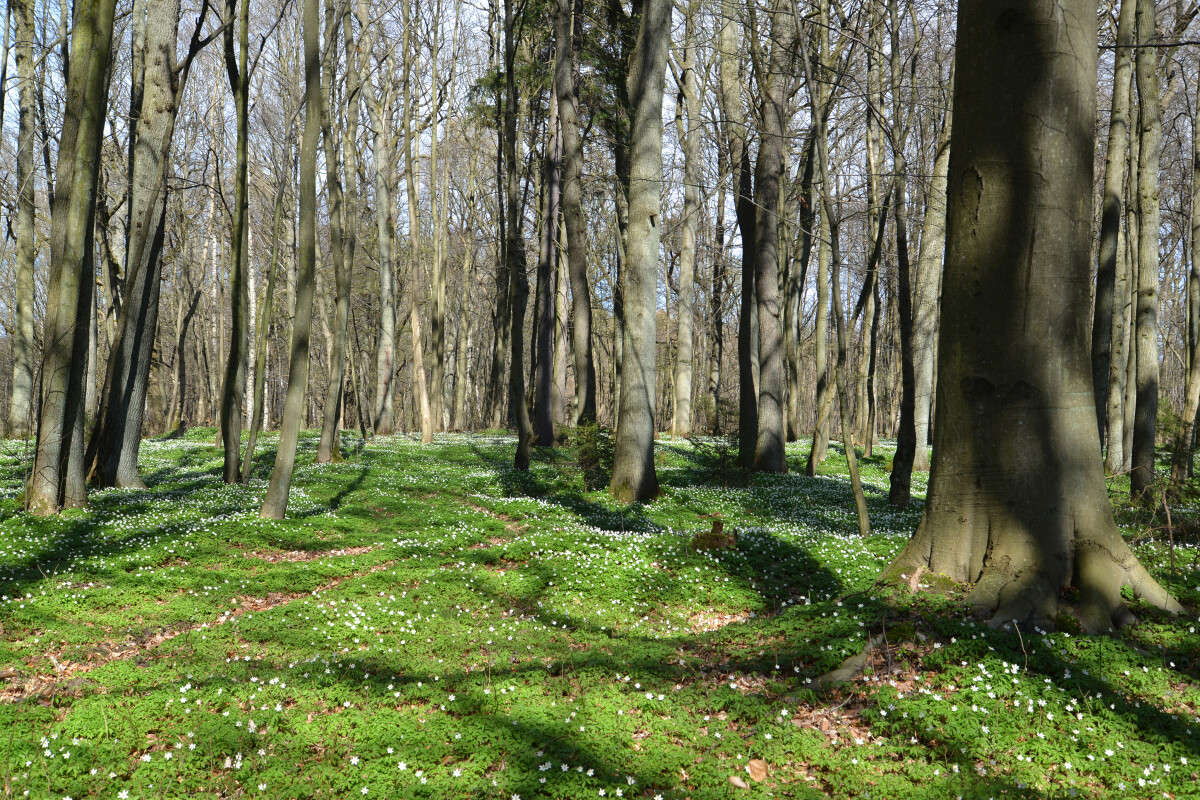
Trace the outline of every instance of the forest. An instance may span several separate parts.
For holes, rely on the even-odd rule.
[[[0,769],[3,797],[730,797],[1192,797],[1200,780],[1200,488],[1194,469],[1200,402],[1200,0],[38,0],[7,0],[0,60],[0,719],[11,731]]]

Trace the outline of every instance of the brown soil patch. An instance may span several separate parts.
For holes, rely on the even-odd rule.
[[[50,651],[44,655],[53,665],[55,671],[22,678],[12,668],[4,672],[5,683],[0,689],[0,703],[15,703],[35,699],[48,704],[59,694],[79,695],[90,683],[80,677],[86,673],[115,661],[141,657],[179,636],[224,624],[245,614],[270,610],[300,598],[331,590],[344,583],[391,567],[396,562],[390,561],[365,570],[357,571],[325,584],[310,592],[270,593],[264,597],[241,596],[235,599],[236,606],[224,612],[216,619],[205,623],[191,623],[174,625],[137,638],[131,637],[121,641],[101,641],[92,645],[84,662],[69,661],[62,651]]]
[[[357,556],[372,552],[375,548],[371,546],[363,546],[327,551],[256,551],[246,554],[246,557],[259,559],[271,563],[294,563],[309,562],[328,557],[339,556]]]
[[[692,615],[688,620],[690,628],[695,634],[717,631],[731,624],[742,622],[749,619],[751,615],[749,611],[743,611],[732,613],[725,613],[712,610],[708,610]]]

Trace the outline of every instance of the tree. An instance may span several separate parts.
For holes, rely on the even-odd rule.
[[[34,313],[36,239],[35,220],[36,202],[35,179],[36,105],[34,58],[33,47],[36,35],[33,0],[15,0],[9,5],[15,20],[15,52],[19,90],[19,122],[16,164],[17,200],[16,248],[17,262],[16,324],[13,334],[13,384],[8,421],[8,433],[15,436],[29,436],[31,426],[35,370]]]
[[[629,63],[628,93],[633,114],[630,129],[630,171],[627,239],[625,249],[625,340],[613,469],[610,491],[614,498],[625,503],[652,500],[660,493],[654,463],[657,275],[661,236],[660,196],[662,181],[662,106],[673,3],[669,0],[643,0],[636,47]]]
[[[286,510],[300,428],[305,418],[305,400],[308,381],[310,340],[316,257],[316,166],[318,142],[321,135],[320,10],[317,0],[303,0],[303,32],[305,111],[299,169],[299,237],[295,316],[293,321],[287,390],[276,458],[269,485],[260,513],[263,518],[283,520]]]
[[[684,53],[680,73],[675,76],[680,93],[677,102],[676,124],[682,144],[684,195],[679,265],[679,295],[677,317],[677,343],[674,384],[674,408],[671,430],[672,436],[688,437],[692,434],[693,338],[693,323],[695,288],[696,237],[700,207],[700,153],[702,122],[700,118],[700,95],[697,71],[697,32],[700,8],[698,0],[690,0],[686,10]],[[686,123],[681,122],[686,112]]]
[[[125,253],[125,287],[115,339],[111,343],[99,415],[87,453],[91,477],[102,487],[144,487],[137,468],[151,364],[158,321],[166,216],[167,182],[172,144],[182,96],[195,56],[208,41],[201,36],[209,5],[203,5],[184,61],[177,64],[176,50],[180,17],[180,0],[135,5],[135,10],[147,15],[141,23],[145,36],[138,37],[145,52],[133,62],[143,72],[134,78],[136,103],[131,116],[128,202],[129,223]]]
[[[345,54],[347,122],[342,136],[341,151],[345,164],[345,189],[344,194],[338,172],[337,145],[333,137],[329,94],[322,95],[322,133],[326,154],[326,183],[330,199],[330,234],[336,298],[328,381],[325,396],[321,434],[316,461],[322,463],[341,460],[337,433],[342,407],[351,292],[351,279],[356,242],[358,104],[360,91],[359,74],[351,11],[348,3],[344,6],[341,21]],[[334,91],[336,59],[334,55],[337,18],[332,0],[326,0],[326,48],[331,52],[326,61],[329,78],[329,93]]]
[[[1124,362],[1124,299],[1128,289],[1127,260],[1118,256],[1121,240],[1124,188],[1130,127],[1130,85],[1137,0],[1120,0],[1114,59],[1113,90],[1102,200],[1092,338],[1092,363],[1097,422],[1101,443],[1108,446],[1107,462],[1110,472],[1120,470],[1123,437],[1119,402],[1121,380],[1110,370]],[[1119,286],[1121,299],[1119,307],[1115,301]],[[1110,392],[1110,384],[1118,391]]]
[[[578,113],[575,80],[575,54],[572,0],[555,0],[554,11],[555,53],[554,74],[554,90],[557,98],[562,139],[561,188],[561,201],[565,232],[565,254],[571,285],[574,365],[575,371],[575,424],[594,422],[596,417],[596,375],[592,349],[592,317],[590,288],[587,271],[587,246],[582,207],[582,182],[583,152]]]
[[[1157,57],[1153,47],[1144,46],[1137,49],[1135,79],[1139,102],[1139,144],[1136,182],[1138,234],[1137,274],[1135,294],[1135,329],[1133,342],[1136,349],[1136,403],[1133,422],[1131,497],[1152,504],[1154,499],[1148,489],[1153,485],[1159,390],[1158,308],[1159,302],[1159,238],[1160,232],[1159,177],[1162,128],[1159,103],[1160,91]],[[1139,43],[1148,44],[1155,38],[1155,0],[1138,0],[1136,19]]]
[[[27,506],[34,514],[55,514],[63,505],[80,506],[86,503],[83,469],[83,407],[92,305],[95,198],[101,139],[104,131],[115,0],[77,0],[74,7],[63,127],[59,141],[54,200],[51,207],[50,281],[45,316],[42,392],[35,458],[26,497]]]
[[[224,37],[224,53],[229,84],[234,95],[237,118],[235,193],[230,261],[230,337],[222,388],[220,422],[222,444],[224,449],[224,479],[227,484],[240,481],[241,454],[240,450],[249,340],[247,324],[248,286],[246,273],[248,268],[248,201],[249,93],[250,69],[248,42],[250,0],[240,0],[238,29],[238,54],[234,53],[234,28],[232,21],[236,0],[226,0],[227,25]]]
[[[962,0],[959,7],[954,142],[949,169],[949,215],[932,474],[925,514],[916,533],[885,574],[894,579],[923,567],[974,586],[967,600],[996,625],[1016,620],[1051,627],[1059,612],[1061,591],[1073,585],[1080,599],[1071,606],[1087,631],[1104,632],[1133,619],[1119,593],[1124,584],[1150,603],[1175,612],[1181,608],[1143,568],[1117,531],[1104,484],[1093,402],[1088,328],[1093,157],[1096,84],[1096,0],[1013,0],[999,4],[984,0]]]
[[[785,136],[791,115],[790,65],[796,32],[796,17],[777,0],[771,12],[771,48],[766,71],[760,78],[761,104],[761,132],[754,185],[756,206],[754,299],[757,306],[759,376],[757,390],[757,437],[753,461],[755,470],[780,473],[786,472],[785,388],[779,288],[781,265],[779,238],[783,178],[787,145]]]

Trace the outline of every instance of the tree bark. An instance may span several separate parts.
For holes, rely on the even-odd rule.
[[[753,464],[755,471],[786,473],[785,387],[779,290],[781,263],[779,238],[783,175],[787,146],[785,138],[791,115],[788,74],[792,71],[790,53],[796,33],[796,17],[778,1],[771,14],[771,51],[761,98],[761,132],[754,185],[756,209],[754,240],[756,244],[754,290],[757,305],[759,378],[757,389],[757,435]]]
[[[558,105],[556,96],[552,94],[550,100],[550,111],[547,123],[547,141],[543,161],[543,196],[537,277],[537,306],[534,346],[536,354],[533,382],[533,445],[542,447],[552,446],[555,439],[553,412],[555,339],[558,260],[557,236],[559,225],[560,197],[560,164],[562,140],[558,124]]]
[[[111,344],[100,411],[90,447],[88,461],[93,478],[100,487],[144,487],[137,468],[150,367],[158,318],[167,187],[171,147],[180,103],[188,72],[175,64],[180,12],[179,0],[149,4],[143,27],[145,54],[139,60],[145,71],[134,83],[140,86],[140,105],[135,109],[136,125],[132,125],[130,181],[128,199],[130,223],[125,254],[125,289],[115,337]]]
[[[897,248],[898,306],[901,371],[900,421],[889,491],[889,504],[895,507],[906,508],[911,498],[911,477],[916,451],[915,406],[915,376],[913,350],[913,321],[910,260],[907,233],[907,163],[904,149],[907,137],[907,126],[902,120],[904,102],[901,97],[902,74],[899,32],[901,21],[897,0],[889,0],[891,19],[891,73],[893,108],[892,135],[895,202],[893,208]]]
[[[221,438],[224,451],[224,479],[226,483],[237,483],[240,479],[241,456],[240,452],[249,332],[246,327],[248,250],[247,244],[248,228],[249,55],[248,42],[250,0],[240,0],[238,31],[238,56],[234,56],[232,24],[225,32],[225,59],[230,86],[234,94],[237,122],[235,193],[230,259],[230,340],[223,381],[220,417]],[[235,0],[226,0],[226,18],[232,20]]]
[[[587,271],[587,241],[582,206],[582,184],[583,150],[577,106],[575,79],[575,52],[572,13],[573,0],[556,0],[554,8],[554,24],[556,55],[554,65],[554,91],[557,98],[562,139],[562,212],[566,230],[565,251],[571,286],[572,337],[575,377],[575,406],[574,423],[578,425],[595,421],[597,384],[593,350],[591,297]]]
[[[50,282],[46,307],[42,369],[42,396],[34,464],[26,497],[27,509],[40,516],[56,513],[62,505],[82,505],[82,409],[93,280],[93,240],[96,180],[108,93],[108,72],[112,41],[115,0],[76,0],[69,49],[74,58],[67,83],[52,215]]]
[[[305,119],[301,142],[299,178],[299,238],[295,312],[292,329],[288,382],[276,459],[260,514],[264,519],[283,519],[286,511],[300,429],[306,417],[306,396],[309,373],[309,355],[316,259],[316,166],[318,142],[321,134],[320,10],[317,0],[303,0],[303,43],[305,86]]]
[[[36,35],[33,0],[12,0],[11,12],[15,20],[15,56],[19,89],[19,120],[16,165],[17,205],[16,238],[16,270],[15,327],[13,333],[13,357],[12,390],[8,422],[8,435],[21,438],[29,437],[33,427],[33,393],[35,373],[34,309],[35,297],[35,263],[37,247],[35,222],[36,202],[35,152],[37,135],[34,48]]]
[[[330,205],[330,237],[336,296],[328,378],[323,407],[321,435],[316,456],[317,464],[342,460],[337,436],[344,391],[346,356],[357,218],[357,138],[360,85],[357,46],[348,3],[343,11],[342,19],[346,81],[347,123],[342,132],[341,152],[344,165],[345,193],[338,174],[338,148],[333,136],[329,97],[335,83],[335,55],[336,11],[332,0],[326,0],[326,47],[330,52],[326,64],[330,92],[322,95],[322,133],[326,155],[326,182]]]
[[[1139,267],[1136,288],[1137,397],[1134,418],[1131,483],[1131,498],[1149,503],[1157,501],[1148,490],[1154,482],[1159,382],[1158,340],[1159,246],[1159,170],[1161,143],[1161,128],[1157,58],[1154,47],[1140,47],[1135,56],[1137,62],[1136,81],[1140,107],[1138,182]],[[1137,21],[1139,42],[1149,44],[1155,39],[1155,0],[1138,0]]]
[[[930,425],[933,401],[935,367],[937,360],[937,336],[942,275],[942,264],[945,250],[947,210],[946,199],[953,109],[954,69],[952,64],[948,92],[948,100],[942,119],[926,202],[914,285],[913,322],[913,354],[915,378],[914,403],[915,441],[913,470],[929,471]]]
[[[700,11],[699,0],[690,0],[686,13],[682,70],[681,106],[686,115],[685,127],[681,128],[682,144],[684,193],[679,261],[679,292],[677,310],[677,341],[675,359],[674,404],[671,433],[673,437],[687,437],[692,435],[692,395],[694,348],[693,339],[695,284],[696,235],[700,205],[699,189],[702,122],[700,118],[700,98],[697,64],[696,30]]]
[[[413,352],[413,385],[414,399],[419,411],[422,444],[428,444],[433,442],[433,422],[424,359],[423,329],[420,308],[422,278],[419,239],[420,230],[418,197],[416,187],[416,115],[412,94],[412,66],[417,56],[413,51],[416,46],[411,35],[411,5],[409,0],[403,0],[402,17],[404,21],[403,47],[405,55],[402,81],[403,105],[403,152],[405,167],[408,207],[408,235],[410,251],[410,328]]]
[[[742,100],[740,61],[737,40],[738,4],[730,0],[723,0],[721,29],[719,36],[719,64],[720,104],[725,123],[724,135],[727,141],[735,196],[735,212],[742,242],[741,306],[738,333],[739,395],[739,466],[753,468],[758,438],[758,363],[757,306],[754,280],[756,273],[756,207],[753,195],[753,174],[750,157],[746,116]]]
[[[1191,474],[1197,417],[1200,412],[1200,136],[1197,131],[1200,120],[1200,108],[1193,115],[1192,136],[1192,190],[1190,220],[1191,231],[1190,252],[1190,269],[1187,282],[1188,329],[1187,341],[1188,353],[1185,397],[1180,426],[1174,445],[1170,484],[1175,492]],[[1200,87],[1196,98],[1200,101]]]
[[[510,318],[509,406],[517,423],[518,443],[514,459],[515,468],[522,471],[529,468],[533,433],[525,396],[523,331],[529,292],[524,234],[521,226],[520,170],[516,157],[518,91],[516,76],[516,22],[513,15],[513,0],[504,0],[504,35],[505,97],[503,138],[506,190],[505,258],[509,278]]]
[[[954,580],[975,583],[967,601],[996,625],[1017,621],[1052,627],[1060,609],[1060,592],[1072,585],[1079,589],[1078,613],[1085,631],[1103,632],[1132,619],[1119,594],[1124,584],[1155,605],[1177,612],[1180,607],[1146,572],[1118,533],[1109,504],[1100,461],[1091,380],[1088,315],[1096,77],[1096,0],[1017,0],[999,5],[985,0],[964,0],[959,9],[954,143],[949,172],[949,217],[932,475],[925,514],[917,532],[884,576],[898,578],[922,566]]]
[[[660,199],[662,180],[662,106],[673,3],[669,0],[643,0],[636,46],[629,65],[628,90],[633,115],[630,128],[629,228],[625,256],[625,342],[612,479],[609,490],[617,501],[629,503],[653,500],[659,495],[659,488],[654,466],[657,274],[661,236]]]
[[[1115,319],[1114,301],[1117,284],[1117,271],[1127,155],[1130,131],[1130,78],[1132,66],[1137,0],[1120,0],[1114,59],[1113,95],[1109,127],[1097,262],[1096,290],[1091,343],[1093,379],[1097,420],[1101,446],[1114,446],[1109,436],[1109,389],[1111,360],[1114,356],[1114,327],[1121,324]],[[1118,436],[1117,451],[1121,447]]]

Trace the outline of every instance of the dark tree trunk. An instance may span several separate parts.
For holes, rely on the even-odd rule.
[[[983,0],[964,0],[959,10],[954,142],[949,173],[949,218],[932,475],[925,514],[917,532],[886,574],[897,579],[923,566],[950,579],[976,584],[967,601],[996,624],[1027,621],[1053,627],[1064,588],[1079,589],[1077,612],[1086,631],[1105,631],[1132,619],[1119,594],[1124,584],[1155,605],[1174,611],[1181,608],[1146,572],[1118,533],[1109,504],[1100,460],[1092,390],[1088,331],[1096,74],[1096,0],[1020,0],[999,5]]]

